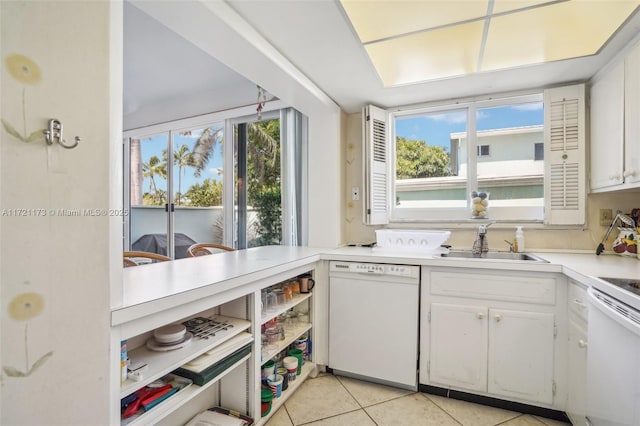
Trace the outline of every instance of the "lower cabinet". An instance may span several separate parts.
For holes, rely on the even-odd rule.
[[[556,301],[562,295],[555,277],[507,271],[477,271],[464,273],[425,268],[422,273],[420,363],[420,383],[475,393],[497,398],[546,407],[564,408],[563,398],[555,398],[557,365],[561,358],[563,345],[559,342],[557,325],[567,318],[556,307]]]
[[[450,385],[466,389],[485,392],[495,395],[551,404],[553,397],[554,314],[493,309],[482,305],[473,306],[432,303],[431,308],[431,332],[429,378],[433,384]]]
[[[568,305],[569,317],[568,360],[568,394],[566,411],[573,424],[586,424],[587,378],[587,366],[588,306],[586,288],[578,283],[571,281],[569,285],[569,296]]]

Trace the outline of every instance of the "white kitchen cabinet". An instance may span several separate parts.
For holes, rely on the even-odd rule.
[[[467,389],[486,392],[487,364],[488,323],[487,318],[488,310],[486,306],[461,305],[433,303],[430,310],[431,342],[429,346],[430,355],[428,367],[430,382],[446,386],[453,385]]]
[[[591,191],[600,192],[638,187],[640,183],[640,116],[640,42],[630,47],[623,56],[616,60],[605,70],[594,78],[591,88],[591,153]]]
[[[572,280],[569,284],[568,308],[569,314],[569,334],[567,355],[568,375],[568,395],[566,412],[573,424],[586,424],[586,410],[587,360],[587,348],[588,308],[586,287]]]
[[[431,331],[429,376],[431,383],[485,392],[495,395],[551,404],[553,395],[553,347],[554,319],[552,314],[491,309],[485,306],[469,306],[432,303],[431,308]]]
[[[487,391],[491,394],[531,401],[552,404],[553,398],[554,314],[544,313],[498,309],[490,309],[488,317],[489,326],[488,373]]]
[[[623,170],[624,112],[625,101],[624,96],[624,63],[619,62],[604,74],[600,75],[593,83],[591,87],[591,142],[590,146],[591,170],[591,189],[595,190],[623,184]]]
[[[625,126],[624,149],[624,163],[623,176],[625,184],[636,187],[640,184],[640,42],[629,51],[625,59]]]
[[[554,397],[558,380],[565,380],[557,367],[563,355],[564,346],[558,339],[558,324],[563,324],[565,309],[558,309],[557,302],[566,300],[565,287],[557,284],[560,278],[553,274],[528,273],[519,271],[471,270],[424,267],[422,274],[421,303],[420,384],[460,390],[508,400],[546,407],[564,408],[564,400]],[[560,332],[566,337],[566,327],[560,325]]]

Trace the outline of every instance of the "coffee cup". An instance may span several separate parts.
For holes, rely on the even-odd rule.
[[[287,371],[288,381],[290,382],[296,379],[299,361],[296,357],[292,356],[288,356],[283,359],[283,364]]]
[[[279,367],[277,370],[277,374],[283,377],[282,387],[282,391],[284,391],[288,389],[288,371],[287,369],[283,367]]]
[[[275,374],[268,377],[267,380],[269,388],[273,391],[274,398],[278,398],[281,396],[282,392],[283,377],[280,375],[275,375]]]
[[[309,293],[313,288],[315,284],[315,280],[310,277],[300,277],[299,281],[300,283],[300,293]]]
[[[275,361],[271,360],[268,360],[264,365],[262,369],[262,377],[267,378],[275,374]]]
[[[289,355],[298,359],[298,365],[296,375],[300,375],[302,371],[302,367],[304,363],[303,353],[304,352],[299,349],[290,349],[288,353]]]

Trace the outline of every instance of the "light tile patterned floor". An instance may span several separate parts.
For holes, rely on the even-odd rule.
[[[298,426],[303,425],[326,426],[484,426],[568,426],[568,424],[553,420],[462,401],[422,393],[418,393],[339,376],[325,374],[313,379],[309,378],[271,418],[265,426]]]

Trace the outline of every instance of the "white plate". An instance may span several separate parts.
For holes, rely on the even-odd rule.
[[[147,340],[146,345],[148,349],[155,351],[169,351],[182,348],[191,342],[193,335],[191,332],[187,332],[182,340],[178,342],[169,345],[160,343],[156,341],[153,337]]]

